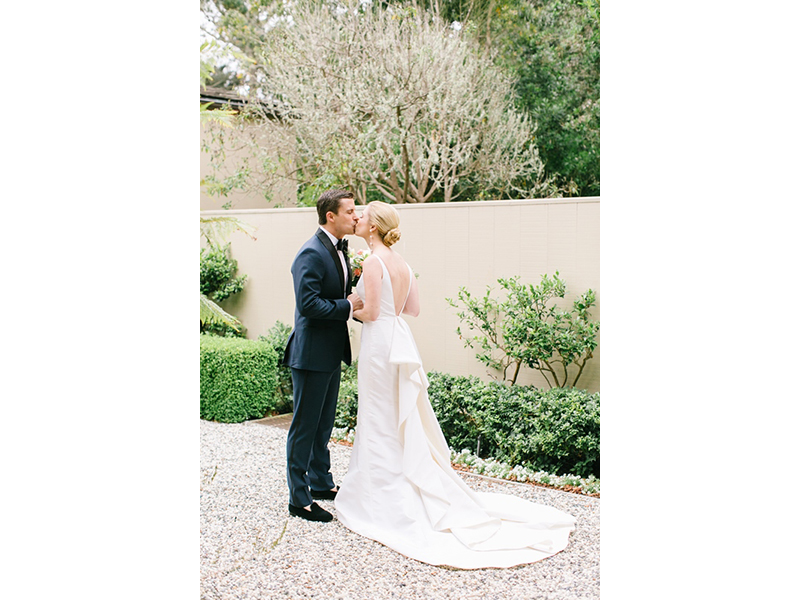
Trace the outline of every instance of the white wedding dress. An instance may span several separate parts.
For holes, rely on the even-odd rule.
[[[353,531],[383,544],[408,557],[430,564],[469,569],[489,567],[508,567],[544,559],[564,549],[575,526],[575,518],[552,507],[536,504],[514,496],[472,491],[451,467],[449,449],[428,399],[428,383],[414,339],[407,323],[395,313],[391,280],[382,260],[383,274],[379,317],[376,321],[363,323],[358,368],[358,409],[356,434],[348,471],[342,482],[335,503],[338,520]],[[364,297],[363,280],[355,288]]]

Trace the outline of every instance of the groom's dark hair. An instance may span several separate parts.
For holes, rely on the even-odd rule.
[[[341,199],[354,199],[353,193],[349,191],[341,189],[332,189],[322,193],[317,202],[318,221],[321,226],[327,223],[327,212],[332,212],[338,214]]]

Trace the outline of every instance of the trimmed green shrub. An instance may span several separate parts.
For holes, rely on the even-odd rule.
[[[468,448],[477,455],[556,474],[572,474],[580,477],[599,476],[600,408],[599,393],[591,394],[583,390],[572,388],[554,388],[543,390],[530,386],[510,386],[495,382],[486,383],[475,377],[464,377],[432,372],[428,375],[430,383],[429,397],[448,443],[454,449]]]
[[[582,477],[594,476],[599,478],[600,406],[599,393],[590,394],[584,390],[572,388],[554,388],[543,390],[532,387],[513,387],[494,384],[498,392],[494,401],[484,404],[481,408],[483,430],[491,456],[497,460],[558,474],[573,474]]]
[[[480,445],[480,455],[485,456],[486,445],[479,438],[484,428],[481,407],[492,401],[492,388],[475,376],[464,377],[435,372],[428,373],[429,383],[428,393],[433,408],[449,446],[455,449],[469,448],[477,453]]]
[[[358,384],[357,380],[358,366],[357,360],[353,360],[350,366],[343,365],[334,424],[336,428],[354,429],[356,425],[358,402]]]
[[[511,386],[497,382],[485,382],[474,376],[456,376],[432,371],[428,376],[430,401],[449,446],[457,451],[466,449],[478,456],[553,474],[599,477],[600,446],[600,393],[591,394],[577,388],[553,388],[544,390],[531,386]],[[335,428],[352,429],[356,426],[358,400],[356,362],[350,368],[343,368],[335,424]]]
[[[258,340],[268,343],[275,351],[278,357],[277,374],[277,385],[275,393],[276,399],[276,411],[281,414],[288,413],[293,411],[293,388],[291,368],[281,363],[292,328],[281,321],[276,321],[272,328],[268,331],[266,336],[259,336]]]
[[[277,369],[278,357],[275,351],[268,343],[237,338],[229,338],[210,335],[200,335],[200,415],[202,419],[230,423],[265,417],[267,413],[275,411],[277,405],[275,392],[277,381]]]

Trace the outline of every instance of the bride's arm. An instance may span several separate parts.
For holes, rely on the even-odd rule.
[[[364,283],[364,291],[365,295],[363,308],[353,312],[353,316],[363,322],[375,321],[378,317],[380,313],[380,297],[381,289],[382,269],[377,258],[369,257],[363,262],[362,269],[362,279]]]
[[[415,317],[417,317],[420,312],[420,303],[416,277],[412,275],[411,280],[411,285],[408,298],[402,313]]]

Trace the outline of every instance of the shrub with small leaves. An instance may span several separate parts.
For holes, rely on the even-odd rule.
[[[358,363],[355,359],[349,366],[345,365],[342,366],[342,371],[334,426],[338,428],[348,429],[352,429],[356,428],[358,404]]]
[[[473,376],[455,376],[431,371],[428,376],[429,380],[428,394],[433,409],[449,445],[456,448],[471,447],[476,453],[480,452],[485,455],[486,447],[485,441],[481,439],[484,428],[481,407],[493,399],[492,389],[486,383]]]
[[[477,455],[552,473],[573,473],[581,477],[599,476],[600,408],[599,393],[591,394],[583,390],[572,388],[552,388],[544,391],[531,386],[512,386],[494,382],[486,383],[475,377],[455,376],[433,372],[428,375],[430,383],[428,393],[433,407],[449,445],[455,448],[471,448]]]
[[[230,423],[259,418],[276,411],[277,405],[275,390],[277,382],[277,369],[278,357],[274,349],[265,342],[200,334],[200,415],[202,419]]]
[[[278,357],[277,373],[276,402],[276,410],[280,413],[288,413],[293,411],[293,388],[291,368],[281,363],[292,328],[281,321],[277,321],[268,331],[266,336],[259,336],[258,340],[268,343],[275,351]]]
[[[581,477],[599,476],[600,443],[600,406],[599,393],[591,394],[583,390],[572,388],[553,388],[546,390],[525,386],[498,386],[495,401],[484,404],[481,409],[484,428],[483,433],[488,439],[487,446],[491,447],[491,455],[496,459],[538,470],[561,474],[573,473]]]
[[[591,394],[577,388],[553,388],[544,390],[529,386],[512,386],[496,382],[485,382],[474,376],[456,376],[430,371],[428,396],[449,447],[463,449],[481,463],[463,463],[469,466],[482,465],[480,472],[505,477],[512,472],[512,465],[528,471],[591,479],[599,477],[600,441],[600,393]],[[343,371],[334,427],[343,432],[356,428],[358,400],[356,363]],[[490,456],[493,462],[485,463]]]
[[[566,297],[566,285],[557,271],[552,278],[545,274],[538,285],[521,284],[518,277],[497,280],[506,293],[506,298],[499,301],[491,296],[492,288],[488,286],[485,296],[475,296],[464,287],[459,288],[458,300],[446,299],[452,307],[462,309],[456,314],[472,333],[464,332],[459,325],[456,331],[467,347],[478,347],[476,358],[513,385],[516,381],[521,367],[526,366],[540,372],[550,387],[575,387],[597,345],[599,322],[592,320],[589,311],[595,306],[596,296],[593,290],[588,290],[575,299],[570,310],[559,308],[555,301]]]

